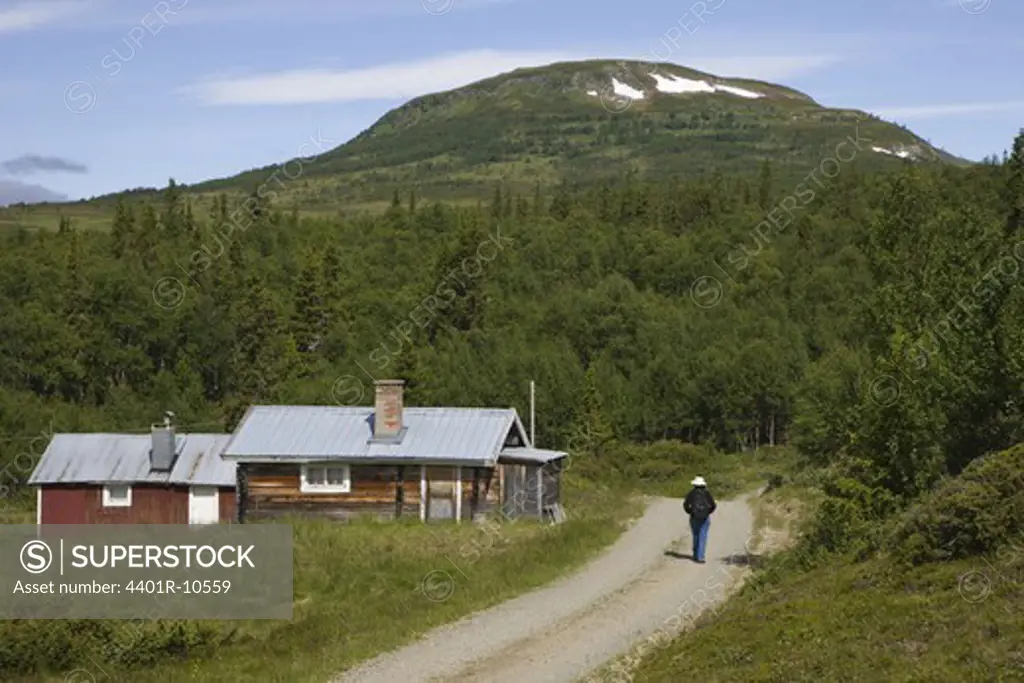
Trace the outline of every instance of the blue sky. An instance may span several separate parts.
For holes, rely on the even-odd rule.
[[[391,108],[418,94],[451,88],[520,66],[591,57],[651,58],[652,49],[669,61],[727,76],[760,78],[798,88],[825,105],[863,109],[903,123],[916,133],[958,155],[976,159],[1005,150],[1024,123],[1024,83],[1019,70],[1024,61],[1024,4],[1018,0],[807,0],[604,1],[597,0],[0,0],[0,179],[31,183],[77,198],[140,186],[163,186],[169,177],[191,183],[285,160],[313,137],[330,148],[354,136]],[[42,157],[38,163],[4,164],[27,155]]]

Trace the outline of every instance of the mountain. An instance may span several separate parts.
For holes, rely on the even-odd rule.
[[[837,146],[849,138],[862,140],[861,149],[841,148],[839,155],[864,170],[880,170],[908,162],[969,164],[933,146],[906,129],[860,111],[824,107],[802,92],[779,85],[747,79],[723,78],[677,65],[600,60],[556,63],[542,67],[520,69],[445,92],[418,97],[389,112],[352,140],[302,164],[299,176],[287,181],[277,165],[254,169],[231,177],[182,187],[192,194],[250,192],[274,174],[282,182],[271,181],[280,203],[297,203],[306,213],[385,205],[397,190],[404,194],[413,188],[425,199],[468,201],[491,196],[497,184],[530,195],[538,182],[549,186],[564,180],[585,185],[621,177],[628,171],[657,176],[692,176],[715,172],[755,174],[766,159],[774,163],[778,179],[795,184],[824,163],[823,173],[834,173]],[[69,207],[71,214],[113,204],[113,194]],[[134,190],[129,199],[145,198],[150,192]],[[292,177],[300,166],[296,161],[287,166]]]
[[[54,192],[42,186],[9,179],[0,179],[0,208],[20,203],[31,204],[43,202],[66,202],[69,198],[65,195]]]
[[[528,193],[536,182],[551,183],[564,179],[584,184],[622,176],[627,169],[649,174],[690,176],[713,172],[755,173],[766,159],[796,181],[833,156],[841,141],[858,134],[866,143],[855,157],[862,168],[892,167],[906,159],[922,162],[966,163],[934,147],[907,130],[860,111],[825,108],[805,94],[783,86],[753,80],[727,79],[668,63],[648,65],[611,61],[564,62],[513,71],[450,91],[419,97],[389,112],[360,135],[307,164],[288,192],[306,207],[389,200],[395,190],[416,187],[429,198],[460,199],[489,196],[498,181]],[[193,187],[196,192],[258,186],[276,169],[267,167]],[[851,150],[839,152],[848,160]]]

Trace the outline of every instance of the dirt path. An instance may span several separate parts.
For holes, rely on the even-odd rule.
[[[690,619],[728,594],[747,572],[740,562],[753,531],[753,516],[746,498],[721,503],[712,518],[706,565],[666,553],[672,549],[689,556],[690,536],[680,499],[655,499],[642,518],[607,550],[579,572],[537,590],[432,631],[415,643],[375,658],[335,679],[331,683],[438,683],[442,682],[471,683],[571,683],[590,673],[610,659],[626,654],[638,644],[673,635]],[[605,679],[609,681],[629,680],[625,677]]]

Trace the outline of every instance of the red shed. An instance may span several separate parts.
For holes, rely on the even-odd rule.
[[[101,523],[132,524],[203,524],[234,521],[236,516],[236,465],[220,457],[230,438],[229,434],[176,434],[169,421],[162,425],[154,425],[151,435],[104,433],[78,434],[55,434],[28,482],[37,488],[37,524],[94,524]]]

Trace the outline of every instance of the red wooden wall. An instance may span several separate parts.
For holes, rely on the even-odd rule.
[[[70,486],[43,486],[41,524],[187,524],[189,520],[189,487],[174,487],[147,485],[132,485],[132,507],[102,507],[102,486],[74,485]],[[219,506],[221,522],[233,522],[236,518],[235,489],[224,487],[219,491]]]

